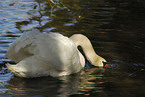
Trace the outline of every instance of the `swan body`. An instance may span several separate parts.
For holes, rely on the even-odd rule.
[[[16,76],[21,77],[28,78],[46,76],[51,76],[56,77],[61,76],[68,75],[79,72],[85,65],[85,60],[83,56],[79,51],[76,46],[81,46],[83,49],[87,58],[93,65],[102,67],[103,65],[102,61],[106,62],[106,60],[96,54],[90,42],[87,37],[81,34],[76,34],[72,36],[69,38],[62,35],[58,33],[41,33],[39,30],[35,29],[31,30],[33,31],[26,32],[19,38],[13,43],[11,45],[8,50],[6,54],[6,57],[11,59],[12,60],[18,64],[14,65],[7,63],[9,64],[6,64],[8,69],[16,75]]]

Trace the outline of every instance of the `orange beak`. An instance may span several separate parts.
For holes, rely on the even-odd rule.
[[[109,65],[107,64],[106,63],[104,67],[106,68],[109,68]]]

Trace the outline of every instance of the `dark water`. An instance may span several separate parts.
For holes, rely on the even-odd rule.
[[[87,96],[104,97],[145,97],[145,49],[144,51],[145,43],[145,0],[54,0],[54,3],[47,0],[1,0],[0,3],[0,97],[27,97],[42,97],[46,96],[51,97],[65,97],[69,96],[74,97],[83,97]],[[69,37],[70,36],[75,33],[81,33],[87,36],[91,41],[97,53],[105,58],[108,62],[111,68],[103,69],[105,68],[87,68],[81,71],[81,73],[59,78],[46,77],[30,79],[24,79],[16,77],[6,68],[5,63],[12,61],[4,56],[10,44],[25,31],[31,30],[32,28],[36,28],[43,32],[58,32]]]

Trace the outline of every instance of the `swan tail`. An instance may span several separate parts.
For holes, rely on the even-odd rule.
[[[26,73],[26,71],[20,69],[17,65],[16,63],[16,65],[7,63],[6,65],[9,71],[10,71],[15,75],[19,77],[26,77],[25,71]]]

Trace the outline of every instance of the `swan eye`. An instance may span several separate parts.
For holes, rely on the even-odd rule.
[[[102,61],[103,65],[107,64],[107,62]]]

